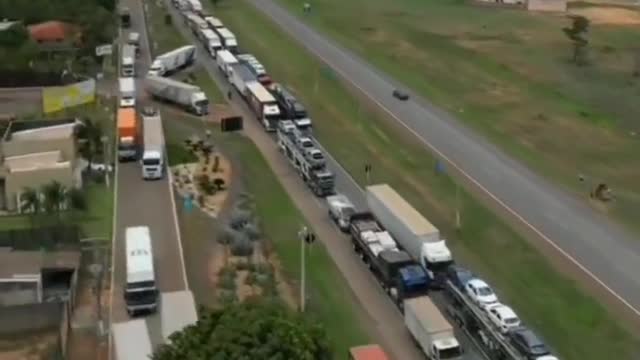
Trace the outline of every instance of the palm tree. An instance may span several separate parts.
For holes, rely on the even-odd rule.
[[[65,197],[67,207],[74,212],[85,212],[88,208],[87,200],[85,194],[81,189],[75,188],[71,188],[66,192]]]
[[[47,184],[42,187],[42,192],[44,195],[44,210],[49,214],[55,214],[56,219],[59,224],[60,221],[60,213],[63,208],[65,204],[66,198],[66,190],[64,186],[60,183],[56,181],[51,181],[53,182]]]
[[[20,198],[21,202],[20,207],[20,211],[24,213],[29,213],[35,215],[39,213],[41,209],[41,205],[40,198],[38,192],[34,189],[29,187],[23,188]]]
[[[77,134],[77,138],[79,143],[79,151],[83,158],[85,158],[89,164],[88,170],[91,171],[91,166],[97,155],[102,152],[103,145],[102,140],[103,134],[103,130],[100,124],[88,118],[84,118]]]

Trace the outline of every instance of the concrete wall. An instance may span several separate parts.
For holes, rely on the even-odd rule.
[[[12,306],[37,303],[39,302],[38,291],[39,283],[35,281],[30,282],[0,282],[0,306]]]
[[[72,138],[65,138],[63,139],[42,140],[22,141],[7,141],[2,144],[2,153],[4,157],[9,157],[41,152],[57,151],[57,150],[61,151],[64,160],[75,161],[77,154],[75,142]]]
[[[527,9],[530,11],[535,11],[556,12],[566,12],[567,8],[567,4],[566,0],[528,0],[527,5]]]
[[[6,204],[7,210],[12,211],[17,210],[18,206],[17,201],[17,195],[27,187],[37,189],[53,181],[57,181],[68,188],[76,186],[73,167],[67,167],[65,168],[41,169],[30,171],[24,171],[7,174],[5,180],[5,188]]]
[[[23,88],[0,88],[0,113],[11,113],[17,115],[25,115],[38,114],[42,112],[42,88],[38,87],[27,87]]]
[[[64,315],[66,304],[62,303],[44,303],[40,304],[35,304],[0,307],[0,335],[18,334],[22,332],[34,331],[55,328],[59,328]]]

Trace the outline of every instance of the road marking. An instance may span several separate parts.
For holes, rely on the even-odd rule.
[[[342,70],[334,66],[316,50],[301,41],[297,40],[300,43],[309,51],[316,55],[320,60],[335,71],[339,73],[342,78],[346,80],[381,108],[428,147],[433,152],[434,152],[452,166],[482,191],[540,237],[571,262],[595,281],[629,309],[638,316],[640,316],[640,311],[607,285],[577,260],[525,219],[467,173],[460,167],[443,153],[438,150],[434,146],[408,126],[386,107],[360,86],[344,74]],[[292,15],[286,13],[285,16],[289,16],[303,25],[302,28],[307,27],[310,32],[331,47],[335,48],[342,55],[353,60],[352,56],[331,43]],[[286,29],[286,27],[280,24],[273,16],[269,15],[280,27]],[[254,1],[250,2],[260,10],[260,6],[256,6]],[[414,102],[417,105],[424,109],[421,104]],[[287,12],[286,10],[278,9],[277,11]],[[262,12],[269,14],[266,10]]]

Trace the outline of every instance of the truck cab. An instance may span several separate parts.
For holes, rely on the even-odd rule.
[[[333,173],[328,170],[324,169],[320,170],[312,171],[309,179],[304,179],[309,182],[309,184],[312,190],[316,196],[325,196],[330,195],[334,193],[335,181],[335,177]]]
[[[152,63],[148,72],[149,75],[158,76],[163,76],[166,71],[163,62],[160,60],[154,60]]]
[[[191,107],[194,113],[201,116],[209,113],[208,106],[209,108],[209,101],[204,92],[195,92],[191,97]]]
[[[130,32],[128,36],[127,43],[128,44],[132,46],[134,46],[135,50],[136,57],[140,57],[140,33],[136,32]]]
[[[433,280],[432,286],[435,288],[443,288],[445,282],[447,277],[447,270],[454,263],[451,251],[448,248],[445,240],[439,240],[441,241],[430,243],[423,243],[420,260],[421,264]]]
[[[146,181],[147,180],[159,179],[163,177],[164,160],[161,152],[154,150],[148,150],[144,152],[141,161],[143,177]]]

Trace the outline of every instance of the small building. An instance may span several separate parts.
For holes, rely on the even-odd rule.
[[[3,31],[5,31],[9,29],[15,25],[19,24],[21,22],[17,21],[1,20],[0,23],[0,32]]]
[[[72,119],[65,120],[45,121],[11,122],[6,128],[0,144],[0,154],[2,158],[0,165],[0,207],[8,211],[14,211],[19,210],[21,192],[26,188],[37,189],[55,180],[67,188],[82,186],[82,179],[77,165],[77,151],[75,137],[76,120]]]
[[[71,45],[76,43],[79,39],[80,32],[77,26],[65,22],[57,21],[48,21],[31,25],[27,27],[29,33],[32,40],[39,44],[46,45]]]
[[[63,251],[57,252],[0,250],[0,307],[31,304],[37,304],[47,302],[65,302],[73,299],[73,293],[77,280],[77,273],[80,263],[80,251]]]
[[[527,0],[527,10],[531,11],[550,12],[567,12],[567,0]]]

